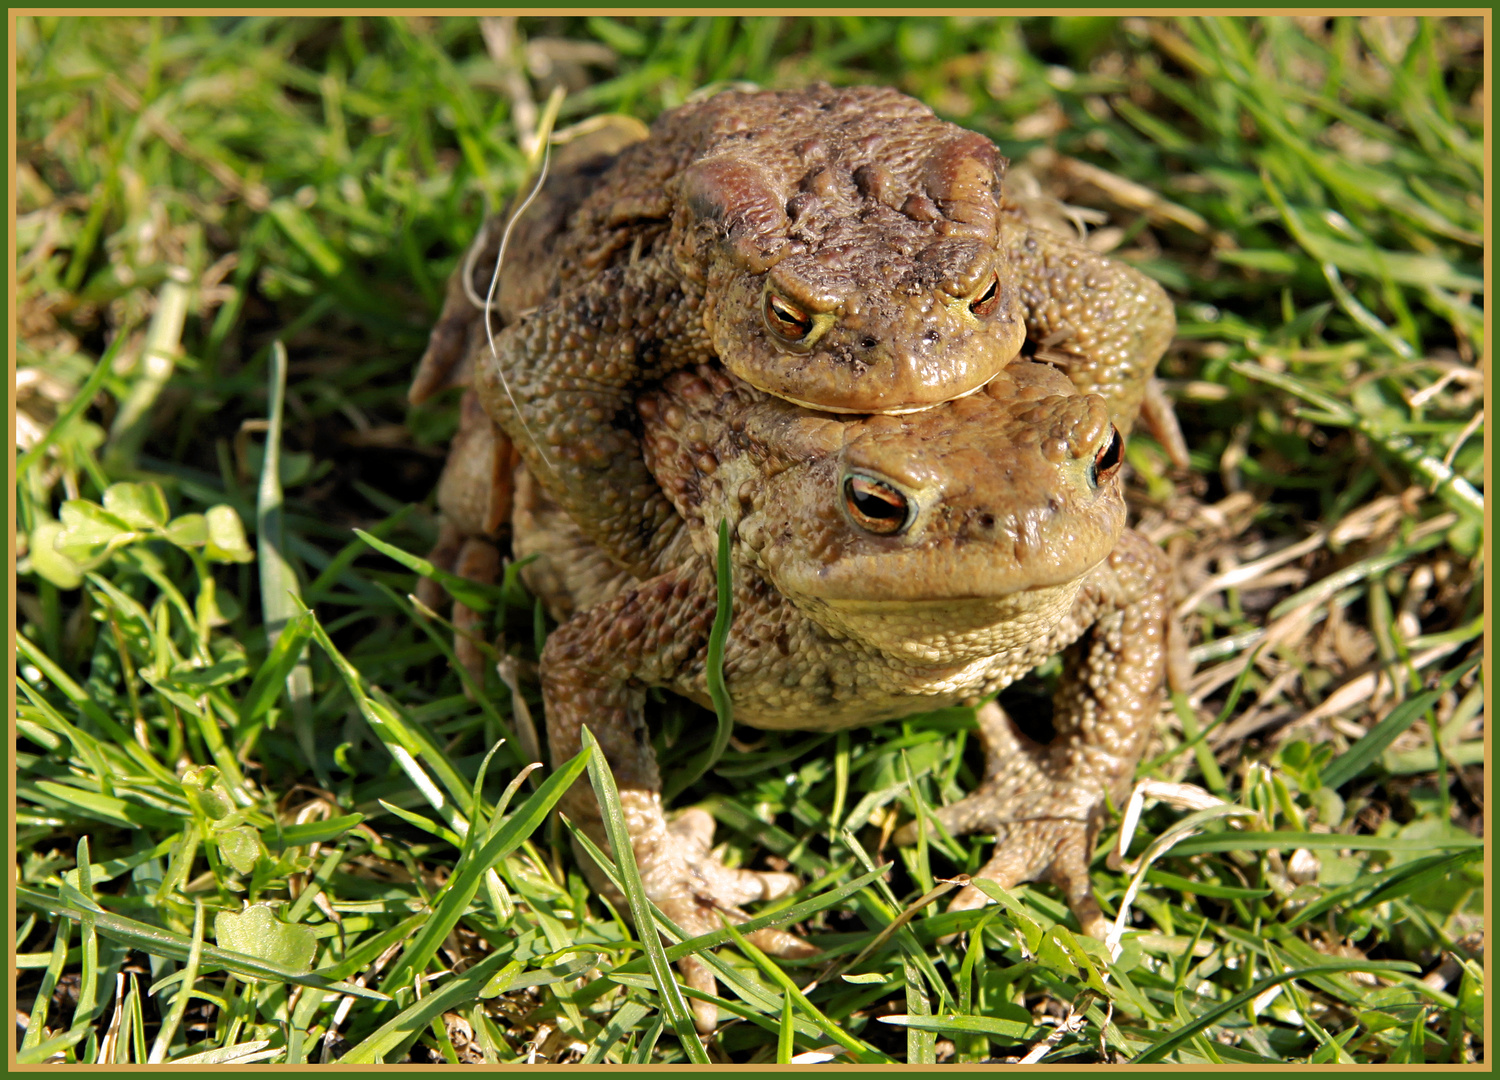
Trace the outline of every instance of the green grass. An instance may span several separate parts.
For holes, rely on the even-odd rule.
[[[521,19],[514,67],[497,68],[474,19],[32,18],[19,20],[19,571],[17,1004],[22,1061],[779,1061],[814,1052],[849,1061],[1461,1062],[1482,1060],[1482,677],[1483,541],[1482,40],[1478,19],[893,19],[851,15],[805,20]],[[1096,241],[1163,281],[1177,302],[1181,333],[1159,371],[1191,451],[1184,471],[1145,435],[1129,446],[1136,522],[1173,555],[1195,672],[1163,714],[1139,777],[1206,788],[1227,804],[1148,802],[1117,870],[1118,817],[1104,828],[1094,882],[1111,915],[1134,889],[1119,957],[1080,936],[1051,888],[1025,885],[984,910],[950,915],[923,894],[985,858],[979,837],[895,849],[893,828],[973,787],[972,715],[959,709],[847,734],[735,732],[740,741],[674,803],[712,810],[730,861],[783,864],[804,876],[800,893],[756,911],[756,925],[792,925],[824,950],[810,961],[774,963],[727,930],[687,943],[659,918],[661,949],[583,883],[550,803],[591,760],[529,774],[509,691],[492,671],[473,702],[451,667],[450,627],[413,605],[415,574],[353,533],[420,555],[436,536],[430,493],[456,420],[453,398],[409,410],[404,391],[454,265],[481,219],[523,181],[515,85],[538,104],[563,79],[562,125],[608,110],[649,118],[715,80],[793,85],[815,79],[894,84],[997,140],[1024,184],[1089,209]],[[700,1048],[662,962],[710,944],[728,1022]],[[535,611],[513,578],[484,598],[537,716]],[[664,701],[657,731],[665,775],[705,759],[715,729],[682,703]]]

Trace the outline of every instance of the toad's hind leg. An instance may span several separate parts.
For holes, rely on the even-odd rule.
[[[702,560],[694,560],[678,571],[662,575],[578,615],[549,636],[541,663],[548,736],[554,765],[572,758],[581,749],[581,728],[588,726],[614,775],[645,894],[690,937],[719,929],[721,917],[737,923],[747,919],[739,904],[787,895],[800,885],[795,875],[730,868],[711,853],[713,819],[703,810],[688,810],[669,823],[662,809],[660,776],[644,717],[645,685],[667,685],[702,656],[715,613],[714,577]],[[596,845],[609,851],[601,810],[590,786],[580,779],[558,805]],[[784,931],[765,928],[750,937],[758,946],[778,956],[810,955],[813,947]],[[688,986],[709,994],[716,992],[711,968],[694,955],[678,961]],[[596,866],[580,852],[580,860],[595,887],[623,908],[623,900]],[[716,1008],[695,998],[692,1003],[699,1031],[712,1031],[716,1023]]]
[[[994,701],[979,709],[978,720],[986,760],[985,779],[974,793],[934,813],[943,827],[956,834],[993,830],[997,839],[992,857],[976,876],[1009,887],[1028,880],[1048,880],[1059,886],[1084,932],[1101,939],[1107,927],[1089,881],[1088,865],[1108,797],[1118,804],[1128,789],[1158,706],[1164,667],[1169,568],[1163,555],[1139,534],[1127,531],[1109,558],[1089,576],[1079,594],[1066,635],[1083,630],[1064,655],[1064,673],[1054,698],[1054,736],[1045,745],[1027,736]],[[970,884],[958,893],[950,907],[962,910],[987,903],[985,895]],[[898,844],[915,840],[915,822],[896,836]]]
[[[438,486],[439,537],[427,557],[438,568],[480,585],[493,585],[501,575],[502,559],[498,545],[511,515],[513,474],[518,459],[510,442],[483,411],[473,390],[464,393],[460,408],[460,427],[452,442]],[[483,615],[457,599],[453,602],[454,656],[478,686],[484,686],[484,647],[479,643],[485,621]],[[417,598],[430,609],[440,610],[447,595],[443,587],[429,577],[419,580]]]

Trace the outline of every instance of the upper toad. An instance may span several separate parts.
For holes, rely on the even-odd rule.
[[[1174,331],[1172,308],[1161,287],[1140,273],[1030,222],[1000,191],[1005,162],[989,139],[940,120],[919,102],[886,88],[815,86],[787,92],[726,93],[665,113],[645,136],[609,126],[562,153],[538,203],[518,218],[500,274],[493,322],[481,318],[503,229],[489,222],[454,281],[411,395],[418,402],[443,385],[473,380],[484,408],[514,441],[535,477],[615,562],[643,575],[665,567],[661,527],[673,513],[643,462],[632,409],[636,392],[669,372],[715,359],[760,390],[827,411],[902,413],[972,393],[1014,359],[1026,338],[1064,357],[1075,386],[1102,395],[1120,431],[1129,432],[1151,371]]]

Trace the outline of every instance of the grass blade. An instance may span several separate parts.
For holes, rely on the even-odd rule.
[[[308,822],[298,825],[284,826],[279,823],[262,829],[262,840],[273,850],[284,850],[289,848],[329,842],[337,839],[364,820],[364,815],[355,813],[317,821]]]
[[[776,1056],[777,1065],[785,1065],[790,1063],[795,1051],[792,1000],[789,995],[783,995],[783,1004],[779,1026]]]
[[[1347,751],[1331,762],[1321,772],[1322,783],[1334,789],[1353,779],[1369,765],[1375,762],[1389,745],[1428,710],[1483,658],[1477,655],[1444,675],[1434,689],[1411,698],[1395,708]]]
[[[621,1006],[603,1029],[580,1061],[580,1065],[602,1064],[608,1054],[625,1034],[636,1029],[641,1020],[654,1011],[652,1007],[637,1001],[628,1001]]]
[[[1130,1065],[1149,1064],[1161,1061],[1170,1053],[1223,1017],[1229,1015],[1271,988],[1291,980],[1348,971],[1359,971],[1371,973],[1388,972],[1406,972],[1420,970],[1416,965],[1402,961],[1389,962],[1373,961],[1332,961],[1325,963],[1281,972],[1261,980],[1248,989],[1207,1010],[1187,1024],[1153,1044],[1130,1061]]]
[[[581,732],[584,750],[591,751],[588,761],[589,773],[599,804],[620,880],[668,1022],[678,1037],[685,1052],[695,1064],[708,1065],[709,1061],[681,991],[669,966],[640,877],[613,776],[591,732],[585,726]]]
[[[250,1042],[237,1044],[176,1059],[168,1064],[176,1066],[187,1065],[243,1065],[271,1059],[282,1053],[283,1048],[270,1046],[270,1040],[255,1040]]]
[[[719,980],[731,986],[762,1012],[754,1013],[731,1001],[719,1000],[718,1007],[773,1030],[774,1022],[762,1015],[782,1011],[782,999],[767,992],[760,983],[746,978],[739,970],[716,955],[711,949],[733,938],[726,927],[690,939],[651,903],[651,911],[658,925],[668,936],[677,938],[677,943],[665,949],[669,963],[694,952],[710,966]],[[785,910],[757,917],[738,926],[742,933],[750,933],[763,926],[780,924],[808,917],[808,905],[817,903],[831,906],[833,902],[826,895]],[[612,859],[571,823],[567,822],[572,837],[623,894],[621,880]],[[649,978],[639,979],[638,974],[649,970],[649,959],[643,956],[619,966],[607,974],[608,979],[643,989],[652,989],[655,984]],[[839,899],[862,890],[890,869],[887,865],[847,886]],[[816,1025],[799,1017],[793,1020],[799,1032],[808,1039],[816,1039],[820,1033]],[[867,1046],[866,1051],[882,1063],[889,1064],[894,1061]],[[600,993],[606,988],[600,983]]]
[[[1300,848],[1327,850],[1354,850],[1400,852],[1414,851],[1428,853],[1434,849],[1455,850],[1483,847],[1484,841],[1478,837],[1452,837],[1441,840],[1321,833],[1288,830],[1268,832],[1223,832],[1193,836],[1178,842],[1172,850],[1177,856],[1213,852],[1237,851],[1286,850]]]
[[[20,1049],[25,1052],[39,1045],[52,996],[66,961],[71,924],[67,919],[59,919],[56,927],[52,953],[36,997]]]
[[[384,799],[379,799],[379,803],[385,810],[406,823],[441,839],[455,847],[462,849],[465,844],[465,838],[431,819],[407,810]]]
[[[587,746],[584,750],[550,775],[506,822],[459,864],[434,905],[431,915],[382,982],[382,987],[389,993],[409,982],[413,975],[422,971],[455,926],[476,895],[488,870],[518,847],[541,825],[552,808],[597,754]]]
[[[238,712],[241,724],[247,724],[265,714],[274,704],[284,689],[291,694],[294,669],[307,669],[307,645],[312,635],[311,620],[306,616],[299,616],[276,635],[264,661],[256,673],[249,690],[241,701]],[[264,548],[261,554],[262,569],[267,566],[267,557]],[[305,708],[311,699],[304,697],[302,701]],[[294,703],[294,718],[297,711]]]
[[[372,1064],[382,1062],[385,1056],[398,1049],[406,1040],[417,1038],[432,1020],[447,1011],[477,998],[484,986],[507,959],[509,953],[497,952],[445,983],[439,990],[430,993],[388,1021],[350,1050],[337,1063],[341,1065]]]
[[[147,330],[137,362],[140,371],[114,419],[104,453],[103,466],[112,474],[127,473],[132,470],[149,430],[151,410],[172,376],[175,366],[174,358],[181,350],[181,338],[188,310],[189,291],[185,281],[188,276],[185,267],[174,266],[167,269],[167,276],[157,296],[157,307]]]
[[[301,636],[298,651],[277,658],[275,669],[285,666],[284,680],[292,711],[293,729],[299,748],[323,787],[330,785],[324,768],[319,762],[312,724],[312,677],[306,639],[305,617],[299,618],[301,592],[297,574],[285,554],[286,544],[283,510],[283,493],[280,475],[283,408],[288,361],[285,346],[277,339],[272,345],[269,372],[269,408],[268,427],[257,497],[257,537],[261,601],[273,657],[279,637],[290,628],[294,637]],[[256,707],[263,698],[250,698],[243,707],[247,711]]]
[[[203,950],[204,910],[201,900],[194,900],[194,922],[189,952],[183,972],[181,984],[177,989],[169,1011],[154,1041],[147,1061],[151,1064],[159,1064],[163,1062],[187,1008],[191,992],[195,984]]]
[[[175,784],[176,776],[153,757],[76,682],[19,631],[15,636],[18,653],[39,669],[50,683],[58,689],[89,719],[98,725],[109,737],[109,741],[157,778]]]
[[[736,927],[726,922],[725,927],[737,947],[774,983],[781,989],[786,999],[795,1003],[813,1022],[823,1035],[847,1049],[856,1060],[865,1064],[874,1064],[884,1059],[884,1055],[873,1055],[870,1047],[846,1032],[813,1004],[782,969],[741,934]]]
[[[98,933],[131,948],[153,955],[180,961],[188,961],[193,949],[192,939],[183,935],[108,912],[86,910],[35,889],[18,885],[16,892],[17,902],[26,906],[81,922],[91,918]],[[289,983],[376,1000],[388,1000],[385,994],[342,982],[335,982],[317,974],[296,972],[278,965],[236,952],[203,944],[201,951],[202,961],[225,969],[246,978]]]
[[[478,584],[441,569],[427,559],[416,556],[384,541],[364,530],[354,529],[354,533],[369,546],[411,570],[442,585],[452,598],[477,612],[483,613],[494,609],[501,592],[500,586],[487,586]]]
[[[314,617],[312,628],[313,637],[333,662],[370,727],[407,774],[418,789],[454,832],[462,836],[467,834],[472,788],[457,771],[444,753],[433,744],[423,731],[405,722],[395,708],[374,698],[377,688],[367,693],[362,676],[333,643],[326,631]],[[449,794],[444,795],[419,763],[418,758],[432,770]],[[311,616],[311,611],[303,606],[302,611]]]
[[[55,1054],[61,1054],[94,1033],[88,1024],[67,1029],[63,1032],[18,1053],[16,1060],[19,1065],[30,1065],[44,1062]]]
[[[717,600],[716,613],[708,640],[705,677],[717,720],[714,738],[708,750],[669,783],[663,793],[664,801],[670,801],[711,769],[723,756],[733,730],[733,706],[723,675],[724,651],[732,619],[732,574],[730,558],[730,534],[727,520],[721,520],[719,527],[716,575]]]
[[[946,1034],[994,1035],[1019,1043],[1035,1041],[1048,1035],[1052,1029],[1038,1027],[1003,1018],[974,1015],[939,1015],[927,1016],[895,1014],[876,1018],[882,1023],[914,1030]]]
[[[1331,909],[1344,905],[1358,894],[1365,894],[1349,906],[1356,909],[1371,906],[1412,892],[1427,882],[1447,880],[1463,866],[1481,856],[1482,848],[1472,848],[1453,855],[1438,855],[1401,863],[1390,869],[1360,876],[1355,882],[1329,892],[1297,913],[1283,925],[1289,930],[1321,916]]]
[[[39,461],[76,418],[89,407],[111,373],[117,355],[133,334],[133,325],[126,324],[117,331],[113,341],[68,405],[31,448],[15,464],[15,477],[24,478],[29,469]]]

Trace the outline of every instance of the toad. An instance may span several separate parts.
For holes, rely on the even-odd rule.
[[[1171,303],[1146,275],[1031,222],[1000,189],[1006,162],[986,137],[938,119],[926,106],[889,88],[813,86],[789,91],[721,94],[665,113],[648,132],[617,117],[561,153],[538,200],[515,219],[492,302],[487,299],[505,228],[489,221],[449,285],[445,306],[410,394],[415,404],[446,385],[474,385],[482,410],[504,430],[535,478],[614,562],[642,577],[667,569],[672,559],[663,546],[674,510],[646,466],[634,417],[635,394],[670,372],[714,360],[765,393],[829,412],[902,414],[973,393],[1015,359],[1027,339],[1063,362],[1079,390],[1100,394],[1121,433],[1130,432],[1151,372],[1175,329]],[[481,540],[504,518],[502,440],[480,430],[476,416],[460,468],[497,477],[496,500],[475,510],[472,530],[449,521],[437,555],[484,574],[498,564]]]
[[[661,687],[708,706],[707,643],[716,612],[717,524],[728,522],[733,597],[723,673],[737,722],[764,729],[837,730],[989,697],[1061,650],[1065,664],[1054,698],[1053,737],[1045,745],[1028,737],[991,701],[978,711],[987,764],[978,790],[934,815],[952,834],[987,832],[997,837],[993,856],[978,874],[1003,886],[1044,878],[1058,885],[1085,932],[1102,937],[1105,927],[1087,869],[1107,798],[1123,799],[1157,707],[1162,679],[1169,571],[1162,553],[1126,525],[1121,481],[1122,439],[1100,395],[1080,395],[1066,377],[1042,363],[1013,362],[974,395],[905,416],[845,416],[799,408],[709,366],[673,374],[637,404],[645,461],[671,502],[674,516],[655,543],[671,563],[646,578],[619,571],[523,465],[517,471],[513,543],[517,556],[537,555],[522,574],[562,624],[549,636],[540,662],[548,737],[554,764],[576,755],[587,724],[613,770],[647,895],[690,936],[717,929],[720,917],[744,919],[740,904],[785,895],[799,885],[791,874],[729,868],[710,852],[714,822],[701,808],[667,819],[644,710],[649,687]],[[602,849],[608,846],[593,790],[581,781],[563,798],[562,808]],[[806,955],[810,946],[782,930],[763,930],[752,940],[775,955]],[[691,956],[680,963],[688,985],[713,993],[713,974]],[[978,907],[987,898],[970,884],[955,897],[954,907]],[[712,1030],[716,1010],[694,999],[699,1029]]]

